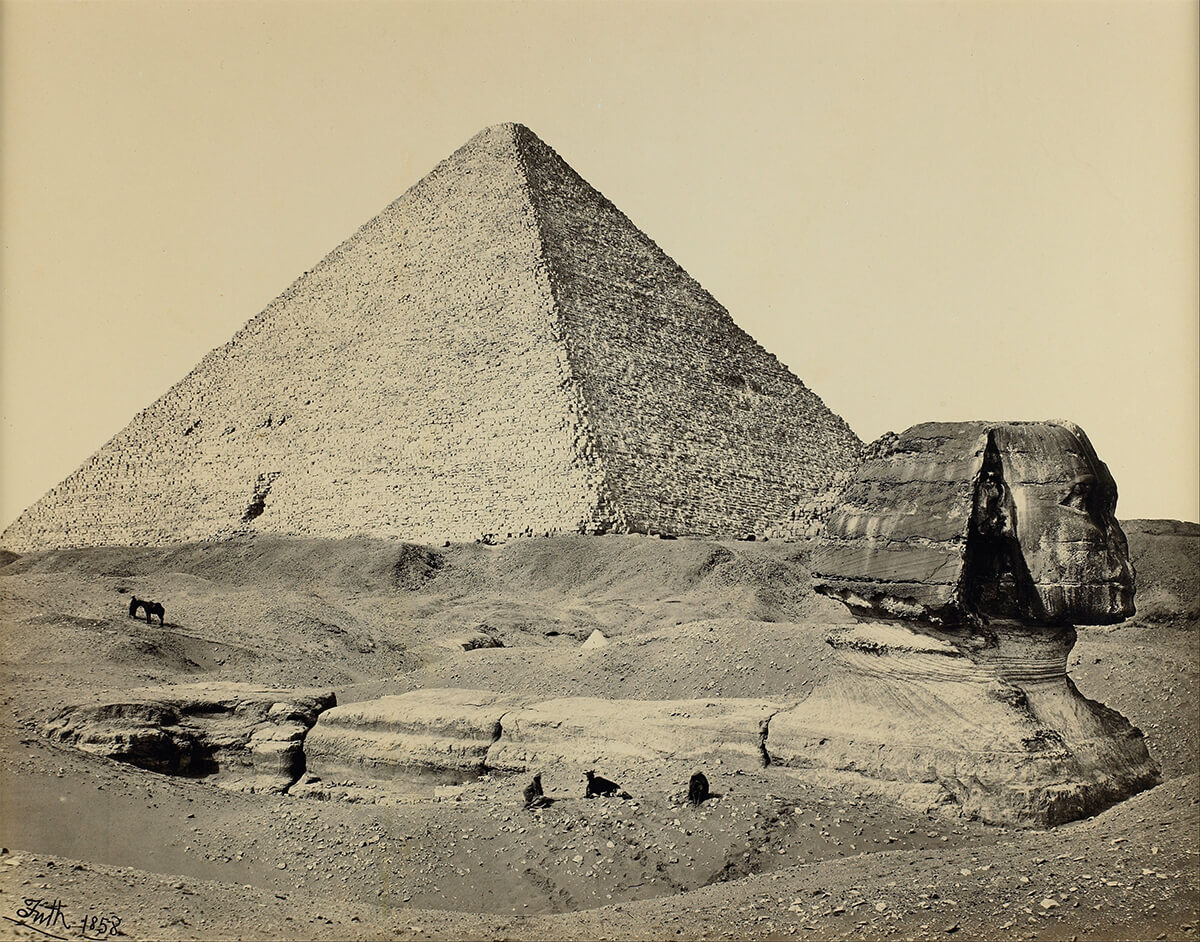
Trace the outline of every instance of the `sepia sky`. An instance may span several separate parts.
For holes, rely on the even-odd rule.
[[[1120,485],[1119,516],[1200,519],[1198,468],[1197,4],[1193,2],[618,2],[23,2],[0,4],[2,160],[0,167],[0,528],[71,471],[314,263],[485,125],[524,122],[726,306],[736,322],[792,369],[866,440],[927,420],[1068,418],[1081,424]]]

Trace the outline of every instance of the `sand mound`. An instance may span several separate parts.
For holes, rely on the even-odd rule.
[[[1133,520],[1123,522],[1136,572],[1136,603],[1138,620],[1152,622],[1174,622],[1200,619],[1200,525],[1169,520]]]

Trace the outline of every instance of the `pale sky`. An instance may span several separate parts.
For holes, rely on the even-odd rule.
[[[0,216],[0,528],[64,477],[314,263],[485,125],[524,122],[725,305],[737,323],[792,369],[866,440],[928,420],[1067,418],[1081,424],[1119,482],[1118,516],[1200,519],[1198,455],[1198,169],[1197,2],[870,3],[840,2],[72,3],[2,3],[2,165]]]

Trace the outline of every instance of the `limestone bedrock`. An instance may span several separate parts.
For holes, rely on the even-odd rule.
[[[969,814],[1000,823],[1051,825],[1094,813],[1160,781],[1141,734],[1122,715],[1080,695],[1065,671],[1077,624],[1114,624],[1133,614],[1134,579],[1125,537],[1115,517],[1117,486],[1080,427],[1069,422],[926,423],[875,442],[828,520],[812,559],[814,587],[846,604],[864,623],[826,636],[845,663],[803,704],[772,723],[771,753],[785,766],[847,770],[881,782],[938,782]]]
[[[303,739],[320,713],[337,703],[333,691],[301,688],[278,688],[236,683],[198,683],[132,690],[119,700],[101,699],[89,703],[64,707],[46,727],[45,735],[81,749],[156,772],[205,779],[217,785],[239,791],[284,792],[304,770]]]
[[[602,763],[638,764],[677,760],[721,765],[728,769],[759,769],[769,762],[764,746],[771,716],[794,703],[747,699],[660,700],[614,700],[584,697],[537,700],[483,690],[431,688],[338,707],[324,712],[304,742],[308,770],[322,778],[372,782],[465,781],[491,770],[512,772],[570,766],[582,769]]]
[[[1067,657],[1076,637],[1073,628],[1046,630],[1013,623],[1000,628],[988,645],[965,643],[961,635],[931,626],[919,631],[904,623],[867,623],[833,630],[827,638],[843,662],[801,705],[773,717],[767,747],[775,764],[803,771],[853,773],[868,788],[934,785],[966,815],[999,825],[1050,826],[1090,815],[1159,782],[1158,770],[1147,751],[1141,732],[1116,712],[1081,695],[1066,673]]]

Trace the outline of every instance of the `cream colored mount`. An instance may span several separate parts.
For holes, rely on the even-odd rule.
[[[0,546],[20,552],[60,546],[152,544],[217,539],[244,532],[340,537],[359,533],[428,542],[569,532],[655,532],[682,535],[731,536],[812,529],[815,498],[856,462],[861,443],[841,418],[740,328],[714,298],[527,128],[503,123],[478,134],[316,265],[4,532]]]

